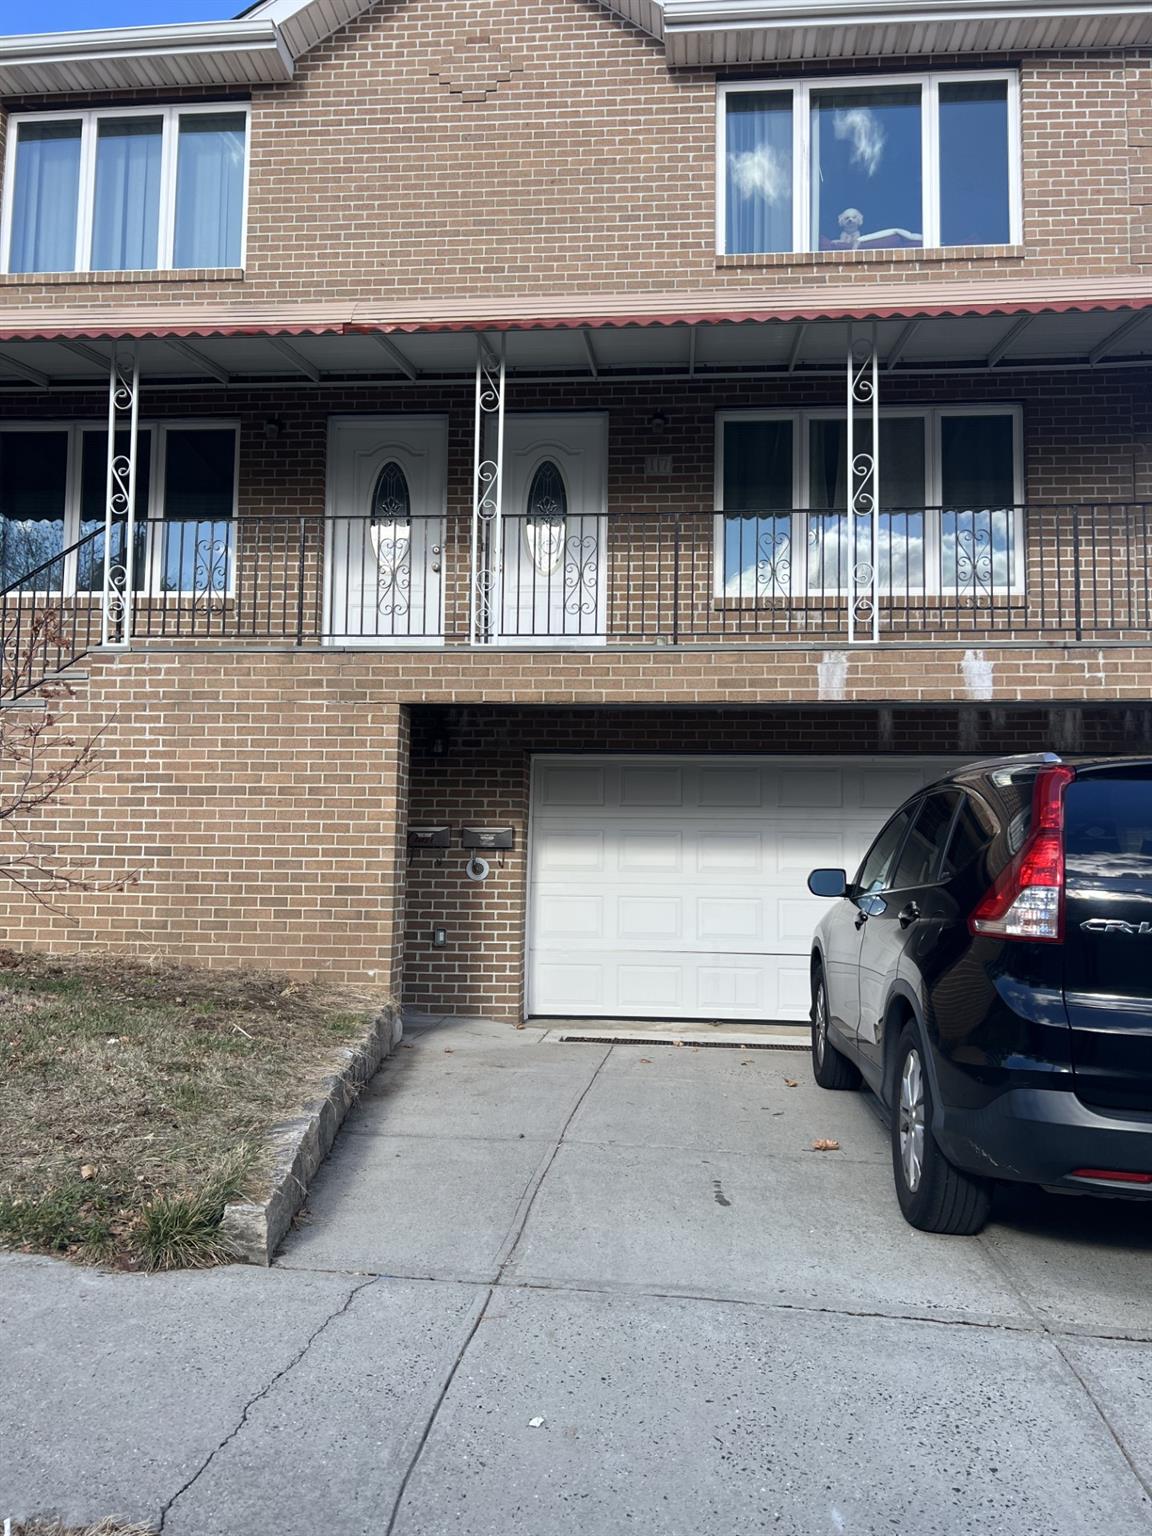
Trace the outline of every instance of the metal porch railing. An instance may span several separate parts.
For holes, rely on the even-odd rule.
[[[485,645],[722,647],[768,642],[846,646],[850,563],[870,560],[871,533],[842,510],[654,510],[643,508],[547,520],[503,513],[488,540],[486,617],[476,641]],[[156,519],[136,524],[130,643],[169,642],[413,647],[469,644],[473,583],[469,520],[417,515],[398,524],[317,515],[251,517],[215,522]],[[1034,503],[998,508],[901,508],[882,511],[874,584],[882,642],[976,644],[988,641],[1152,640],[1152,502]],[[101,642],[103,526],[19,576],[0,592],[4,664],[2,697],[15,698],[65,670]],[[112,560],[123,565],[124,524],[115,524]]]

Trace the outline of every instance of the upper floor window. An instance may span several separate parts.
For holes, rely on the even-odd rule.
[[[217,106],[138,108],[16,116],[11,120],[4,197],[2,247],[5,272],[18,273],[239,267],[243,262],[248,120],[246,107]]]
[[[746,86],[734,84],[720,86],[720,149],[718,173],[718,248],[728,254],[896,249],[1009,244],[1020,239],[1019,148],[1016,75],[1003,73],[929,75]]]

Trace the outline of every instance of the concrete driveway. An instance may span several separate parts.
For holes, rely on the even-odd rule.
[[[409,1033],[348,1122],[276,1267],[151,1278],[94,1274],[42,1259],[0,1262],[0,1517],[52,1510],[74,1521],[118,1513],[184,1536],[450,1536],[739,1536],[748,1532],[1066,1536],[1150,1532],[1152,1517],[1152,1216],[1133,1207],[1013,1195],[981,1239],[934,1238],[908,1229],[894,1204],[885,1134],[866,1096],[821,1094],[801,1053],[560,1043],[533,1029],[446,1020]],[[820,1136],[838,1139],[840,1152],[811,1151]]]

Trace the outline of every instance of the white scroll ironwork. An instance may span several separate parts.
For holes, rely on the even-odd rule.
[[[880,491],[880,452],[877,329],[872,324],[862,336],[849,328],[847,355],[847,425],[846,429],[847,487],[846,546],[848,613],[848,640],[850,644],[879,641]],[[863,435],[859,429],[867,422],[870,426],[870,440],[866,449],[861,444]]]
[[[504,452],[505,359],[503,337],[500,341],[498,355],[493,356],[483,337],[479,338],[475,378],[473,500],[471,538],[471,577],[470,642],[475,645],[492,641],[498,636],[501,607],[502,535],[502,471]]]
[[[104,536],[104,558],[101,644],[113,648],[126,648],[131,644],[135,577],[135,527],[137,468],[139,383],[139,359],[135,343],[116,343],[113,347],[109,379],[107,458]]]

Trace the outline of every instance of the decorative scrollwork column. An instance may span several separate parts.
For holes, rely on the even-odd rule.
[[[500,628],[502,557],[502,470],[504,450],[505,354],[501,336],[498,355],[493,356],[483,337],[479,337],[475,378],[473,507],[472,512],[470,638],[472,644],[484,644],[496,638]]]
[[[115,648],[126,648],[131,644],[133,595],[135,582],[135,506],[136,494],[139,386],[139,358],[135,342],[113,345],[109,384],[106,497],[105,507],[102,645]]]
[[[879,640],[880,478],[880,453],[877,333],[873,323],[862,336],[849,329],[847,355],[847,418],[846,441],[847,473],[846,560],[848,576],[848,643],[874,642]],[[860,447],[860,426],[870,423],[870,442],[868,451]]]

